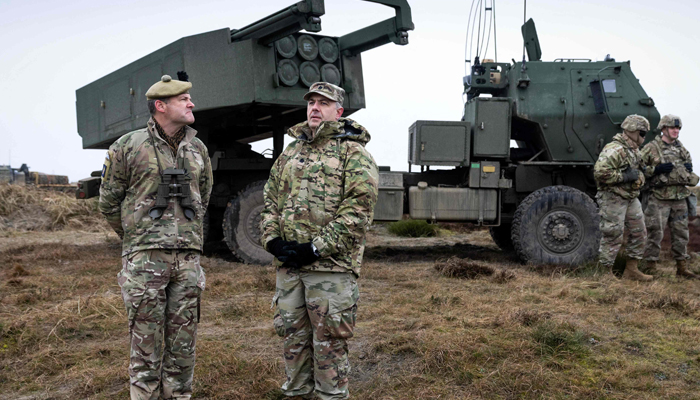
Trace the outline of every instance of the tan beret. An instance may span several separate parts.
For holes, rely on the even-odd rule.
[[[192,83],[174,80],[168,75],[163,75],[160,81],[157,82],[150,87],[146,93],[146,96],[148,100],[162,99],[182,94],[187,92],[192,88]]]

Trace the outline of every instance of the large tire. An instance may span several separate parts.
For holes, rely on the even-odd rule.
[[[599,224],[600,218],[596,204],[588,195],[576,189],[565,186],[550,186],[538,190],[532,193],[519,204],[514,217],[512,229],[512,241],[517,254],[522,261],[539,264],[561,264],[578,265],[596,257],[598,253],[600,240]]]
[[[514,247],[511,234],[512,234],[512,224],[501,224],[500,226],[494,227],[489,227],[489,232],[493,240],[498,247],[503,250],[507,252],[512,252],[514,249]]]
[[[260,214],[264,207],[263,192],[265,181],[258,181],[250,184],[239,192],[237,196],[230,200],[225,211],[223,222],[224,240],[233,254],[246,263],[264,265],[270,264],[273,260],[273,256],[264,250],[260,242],[261,234],[259,227],[260,221]]]

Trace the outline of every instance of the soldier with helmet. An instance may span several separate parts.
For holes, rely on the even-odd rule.
[[[628,260],[623,275],[624,279],[643,281],[650,281],[654,277],[639,272],[638,264],[642,257],[646,239],[646,231],[643,211],[638,197],[645,180],[641,155],[639,149],[650,126],[647,119],[638,115],[629,115],[622,123],[623,132],[614,136],[611,142],[604,147],[594,167],[594,175],[598,190],[596,198],[601,214],[600,226],[601,236],[599,263],[611,270],[623,242],[624,229],[627,228],[629,232],[627,247]]]
[[[127,313],[131,346],[129,370],[130,380],[130,395],[132,400],[173,399],[191,399],[200,295],[205,286],[205,276],[199,260],[203,244],[203,221],[212,188],[212,170],[206,146],[194,136],[198,133],[187,125],[194,123],[193,107],[189,91],[192,86],[184,72],[179,72],[177,81],[166,74],[145,93],[151,117],[146,128],[125,134],[110,146],[103,169],[99,203],[99,209],[122,240],[122,267],[118,279]]]
[[[666,224],[669,224],[671,236],[671,248],[677,269],[676,275],[688,278],[700,278],[689,270],[687,264],[688,259],[687,246],[689,239],[687,199],[691,193],[687,186],[695,186],[700,179],[693,171],[691,155],[678,139],[683,123],[678,116],[668,114],[662,117],[657,128],[663,132],[642,148],[641,155],[645,166],[644,172],[650,192],[648,204],[645,210],[645,221],[648,231],[648,239],[644,253],[644,259],[650,272],[655,274],[659,259],[661,242]]]

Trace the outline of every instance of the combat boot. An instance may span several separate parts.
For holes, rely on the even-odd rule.
[[[638,266],[639,260],[632,259],[627,260],[625,269],[622,278],[625,279],[647,282],[653,280],[653,276],[644,274],[638,270]]]
[[[677,260],[677,269],[676,276],[680,276],[691,279],[699,279],[700,277],[700,276],[690,271],[687,267],[687,261],[685,260]]]
[[[650,275],[655,276],[659,274],[658,265],[658,261],[652,260],[645,260],[645,272]]]

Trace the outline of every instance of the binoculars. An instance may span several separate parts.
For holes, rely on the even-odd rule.
[[[188,220],[192,220],[195,216],[195,212],[192,206],[191,192],[189,184],[190,178],[186,176],[186,169],[167,168],[162,175],[162,182],[158,184],[156,203],[147,213],[154,219],[160,219],[168,205],[170,198],[177,198],[183,210],[185,216]]]

